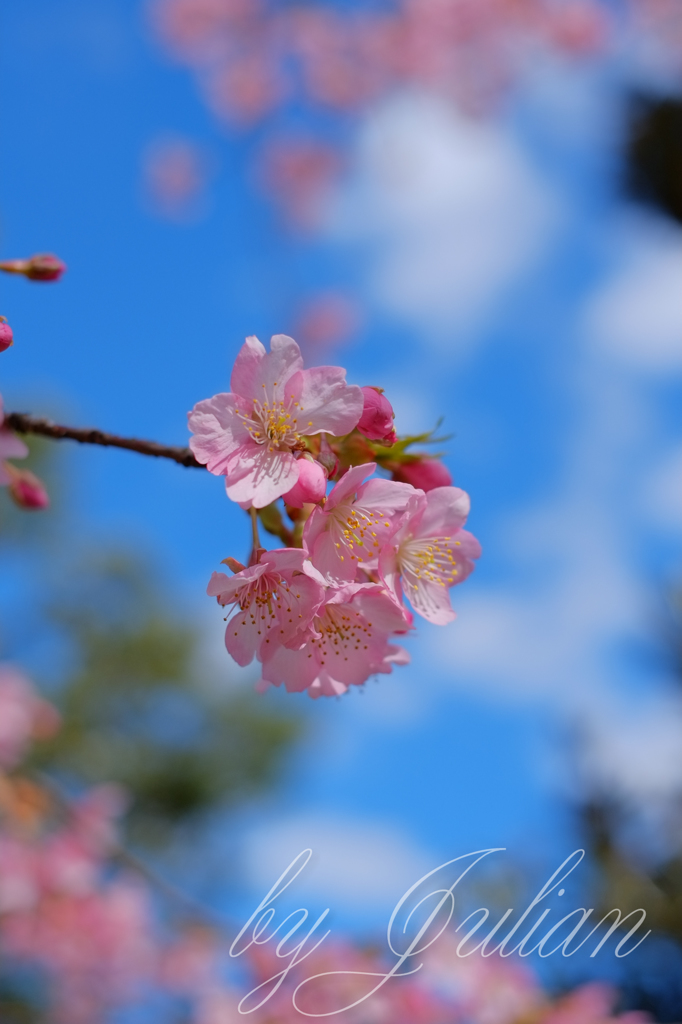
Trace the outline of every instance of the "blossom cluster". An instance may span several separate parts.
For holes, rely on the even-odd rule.
[[[336,5],[284,4],[266,0],[158,0],[152,9],[158,34],[177,58],[195,70],[211,107],[222,117],[248,123],[264,118],[295,95],[332,109],[355,109],[401,85],[434,88],[471,106],[487,102],[520,75],[529,47],[573,55],[591,53],[605,45],[612,28],[598,0],[568,0],[560,5],[547,0],[453,0],[447,4],[426,0],[399,0],[389,5],[346,8]]]
[[[283,206],[290,219],[306,227],[317,221],[328,183],[345,167],[343,154],[318,132],[319,113],[348,117],[402,90],[432,93],[474,117],[498,109],[501,99],[545,59],[565,66],[617,57],[634,65],[644,64],[679,72],[682,52],[682,15],[678,0],[625,0],[617,5],[591,0],[398,0],[377,5],[286,2],[279,0],[155,0],[151,7],[154,28],[165,50],[192,72],[210,110],[222,121],[243,126],[266,123],[268,130],[258,158],[259,176],[269,195]],[[293,102],[302,113],[309,109],[308,130],[282,131],[277,113]]]
[[[348,385],[343,368],[327,366],[304,369],[298,344],[286,335],[275,335],[268,353],[257,337],[248,338],[236,358],[229,391],[197,403],[189,415],[192,453],[213,473],[224,477],[228,497],[288,543],[285,547],[265,551],[257,538],[247,567],[233,558],[224,559],[234,575],[214,571],[207,592],[229,611],[225,637],[226,649],[241,666],[256,658],[262,665],[261,689],[282,684],[290,691],[307,691],[312,697],[337,695],[408,660],[405,651],[391,641],[413,629],[413,612],[440,626],[454,619],[448,590],[468,577],[481,550],[477,540],[464,527],[469,510],[469,495],[452,484],[448,471],[437,459],[409,454],[414,438],[398,440],[392,407],[380,388]],[[281,499],[293,526],[287,527],[276,502]],[[387,475],[375,475],[379,465]]]

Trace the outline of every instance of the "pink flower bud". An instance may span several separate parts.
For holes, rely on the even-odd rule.
[[[0,269],[8,273],[20,274],[33,281],[48,282],[58,280],[67,269],[65,263],[53,254],[37,254],[26,260],[11,260],[0,262]]]
[[[364,398],[364,408],[358,426],[359,431],[370,440],[379,441],[388,446],[392,446],[398,440],[394,428],[394,413],[390,402],[384,397],[382,389],[371,386],[361,388]]]
[[[427,456],[413,461],[401,464],[392,471],[393,480],[409,484],[426,492],[437,487],[451,486],[453,482],[450,473],[443,463],[436,459]]]
[[[49,497],[44,486],[37,476],[28,470],[21,470],[5,462],[5,469],[10,472],[11,479],[9,485],[9,493],[17,505],[24,509],[43,509],[49,506]]]
[[[324,469],[318,462],[303,457],[298,460],[299,477],[297,482],[288,492],[283,495],[283,499],[286,504],[294,508],[302,508],[305,503],[318,504],[326,495],[327,476]]]
[[[0,352],[4,351],[13,345],[13,332],[5,317],[0,316]]]

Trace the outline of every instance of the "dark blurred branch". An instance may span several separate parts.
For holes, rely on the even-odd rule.
[[[153,441],[123,437],[93,428],[73,428],[53,423],[49,420],[22,413],[9,413],[5,417],[3,426],[22,434],[36,434],[58,440],[71,439],[80,443],[115,447],[130,450],[145,455],[170,459],[183,466],[201,468],[206,468],[197,461],[189,448],[185,447],[163,445]]]

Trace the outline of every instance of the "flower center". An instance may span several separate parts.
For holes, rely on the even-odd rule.
[[[413,590],[417,590],[421,584],[427,583],[445,587],[455,584],[458,573],[457,564],[450,548],[452,538],[447,536],[407,540],[401,544],[397,554],[399,564],[405,584]]]
[[[276,623],[283,610],[291,613],[290,587],[278,573],[268,572],[243,587],[236,598],[239,610],[238,619],[242,626],[252,625],[257,628],[258,634],[264,634]]]
[[[346,606],[327,606],[321,616],[314,618],[314,629],[321,634],[319,638],[310,640],[310,644],[316,647],[321,665],[325,665],[327,659],[338,658],[347,661],[350,655],[362,650],[367,650],[373,635],[372,626],[360,613]]]
[[[300,450],[305,447],[298,421],[299,415],[303,410],[293,394],[288,401],[269,397],[263,384],[263,400],[253,399],[253,408],[249,414],[242,412],[237,408],[236,412],[246,427],[253,441],[260,445],[267,445],[270,451],[285,451]],[[312,421],[308,421],[307,427],[312,427]]]
[[[385,528],[390,528],[390,518],[384,513],[374,509],[363,507],[350,501],[340,505],[330,513],[330,525],[336,549],[342,562],[346,555],[358,562],[366,562],[376,556],[381,546],[380,535]]]

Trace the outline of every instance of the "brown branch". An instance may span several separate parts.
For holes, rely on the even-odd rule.
[[[130,450],[145,455],[170,459],[186,467],[206,468],[197,461],[189,448],[185,447],[163,445],[156,442],[133,438],[123,437],[91,428],[74,428],[55,424],[49,420],[21,413],[10,413],[5,416],[3,426],[22,434],[36,434],[58,440],[71,439],[81,443],[115,447]]]

